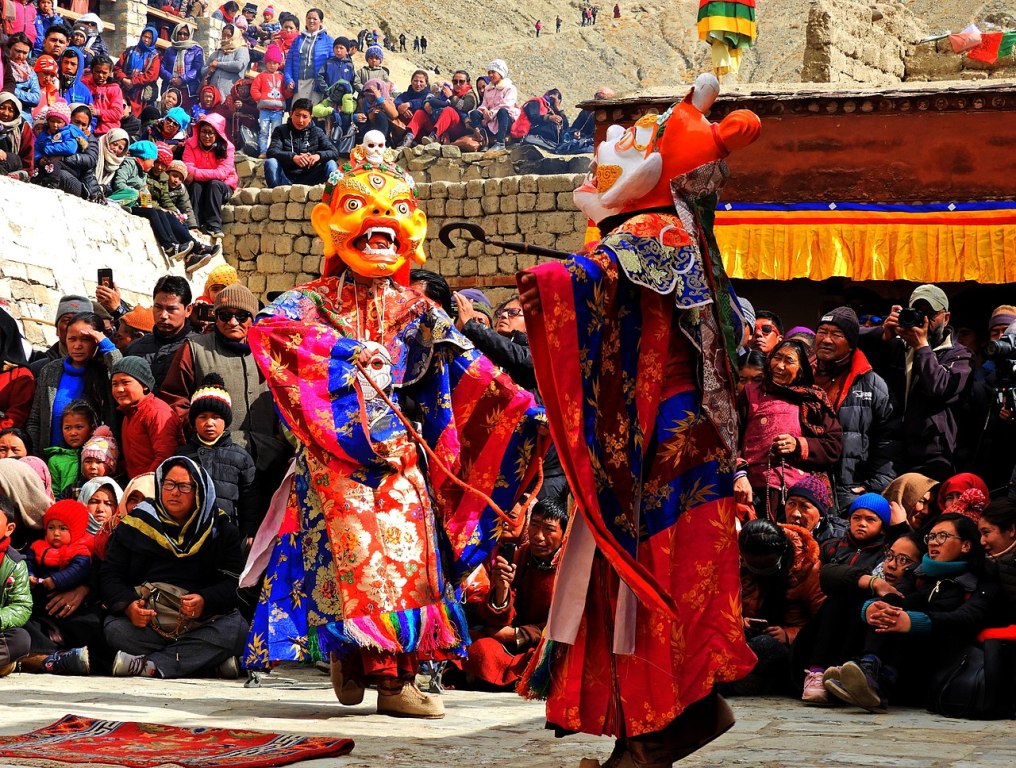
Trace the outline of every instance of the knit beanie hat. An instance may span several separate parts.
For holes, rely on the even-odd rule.
[[[490,304],[477,301],[472,301],[471,303],[474,310],[487,317],[490,327],[493,328],[495,324],[494,313],[494,309]]]
[[[791,487],[786,494],[788,498],[794,496],[805,499],[817,508],[822,516],[826,515],[832,502],[829,487],[817,477],[812,475],[806,475]]]
[[[163,142],[156,142],[157,155],[157,159],[168,167],[173,161],[173,156],[171,147]]]
[[[50,105],[46,114],[47,120],[51,117],[55,117],[62,120],[65,125],[69,124],[71,115],[69,105],[65,102],[60,101]]]
[[[209,290],[212,286],[219,285],[226,287],[239,282],[238,274],[235,268],[227,264],[223,264],[210,271],[204,284],[204,295],[209,296]]]
[[[143,358],[135,356],[127,356],[115,363],[112,370],[113,375],[120,373],[132,377],[138,381],[151,392],[155,390],[155,379],[148,361]]]
[[[43,54],[37,59],[34,66],[34,70],[36,74],[47,73],[53,75],[58,74],[57,64],[55,59],[51,56],[47,54]]]
[[[178,125],[181,129],[186,130],[190,124],[191,118],[183,108],[179,107],[174,107],[166,112],[166,117]]]
[[[186,178],[187,174],[187,167],[185,163],[181,160],[175,160],[168,165],[168,171],[176,172],[180,174]]]
[[[458,291],[459,294],[469,299],[474,305],[481,304],[491,307],[492,305],[489,299],[481,290],[474,288],[465,288]]]
[[[746,325],[751,331],[753,334],[756,318],[755,311],[753,306],[750,301],[742,297],[738,297],[737,300]]]
[[[257,314],[259,310],[257,299],[249,289],[237,282],[224,288],[217,294],[214,305],[216,310],[222,307],[237,310],[245,310],[253,316]]]
[[[384,57],[384,53],[382,48],[378,45],[372,45],[368,46],[365,52],[365,58],[369,58],[373,56],[378,58],[383,61]]]
[[[342,45],[348,49],[350,47],[351,41],[347,38],[343,36],[336,36],[333,41],[333,48],[337,45]]]
[[[64,295],[59,301],[56,314],[56,321],[58,322],[60,318],[67,314],[75,314],[92,311],[92,302],[86,297],[78,295]]]
[[[154,142],[145,140],[132,143],[128,148],[128,152],[132,157],[149,160],[156,160],[158,153],[157,147]]]
[[[282,49],[276,44],[270,44],[266,50],[264,59],[266,63],[272,62],[283,63],[284,59]]]
[[[889,502],[879,494],[869,492],[858,497],[850,504],[848,516],[853,514],[857,509],[865,509],[870,511],[880,518],[884,527],[890,524],[891,510]]]
[[[226,427],[230,426],[233,415],[230,395],[226,390],[223,378],[215,373],[209,373],[204,378],[201,386],[192,396],[188,417],[192,428],[198,415],[205,412],[210,412],[218,414],[224,419]]]
[[[830,324],[840,329],[844,334],[852,350],[858,347],[859,330],[859,323],[857,315],[852,308],[844,306],[830,310],[819,319],[819,324]]]
[[[88,521],[88,512],[86,506],[77,500],[68,499],[57,502],[48,508],[43,519],[43,529],[47,527],[50,522],[55,521],[61,522],[69,528],[71,543],[78,541],[85,535]]]
[[[109,427],[102,425],[95,429],[91,436],[82,447],[81,458],[82,464],[86,458],[97,458],[105,464],[107,469],[107,477],[115,474],[118,457],[118,446]]]
[[[500,59],[497,59],[490,62],[486,68],[488,72],[492,71],[498,73],[503,78],[508,78],[508,67],[505,61]]]
[[[121,320],[127,325],[138,330],[148,333],[152,332],[154,325],[154,319],[152,309],[138,305],[130,311],[121,316]]]
[[[275,11],[273,6],[270,5],[265,8],[263,12],[263,16],[268,17],[274,17]]]

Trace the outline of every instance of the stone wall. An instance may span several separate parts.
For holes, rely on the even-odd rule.
[[[51,344],[55,339],[53,316],[60,296],[66,294],[94,295],[98,268],[107,267],[114,269],[114,279],[128,303],[142,302],[151,306],[151,290],[158,277],[172,270],[182,275],[180,267],[171,268],[160,251],[147,221],[111,207],[93,204],[69,195],[16,181],[0,176],[0,217],[5,233],[0,261],[0,304],[16,318],[22,318],[23,331],[30,342],[37,345]]]
[[[807,82],[885,84],[903,81],[905,73],[904,60],[922,34],[918,24],[909,10],[897,2],[861,2],[857,0],[815,0],[810,4],[804,61],[800,79]]]
[[[991,64],[985,63],[954,52],[947,38],[915,46],[904,62],[905,68],[905,81],[982,80],[992,78],[1016,78],[1016,56],[1011,56]]]
[[[572,201],[572,192],[581,181],[582,175],[565,174],[548,176],[525,175],[455,183],[441,181],[417,185],[420,206],[428,214],[427,267],[445,276],[454,287],[506,288],[514,284],[514,271],[536,264],[536,257],[505,252],[501,249],[476,243],[459,245],[451,253],[437,238],[443,223],[462,220],[480,224],[492,239],[515,241],[572,252],[581,247],[587,221]],[[321,199],[323,187],[294,186],[271,189],[240,189],[224,211],[224,254],[255,294],[286,289],[319,276],[323,247],[310,225],[310,212]]]

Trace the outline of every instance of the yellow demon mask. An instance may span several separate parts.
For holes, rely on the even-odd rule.
[[[373,278],[390,277],[404,285],[408,284],[408,269],[424,264],[425,258],[422,247],[427,228],[426,215],[417,206],[412,178],[398,166],[381,157],[354,151],[353,157],[330,176],[325,188],[322,201],[312,210],[311,219],[313,227],[324,243],[325,259],[321,276],[335,276],[346,267],[357,275]]]

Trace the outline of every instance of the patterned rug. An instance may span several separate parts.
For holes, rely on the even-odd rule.
[[[304,760],[348,754],[355,747],[351,739],[312,737],[256,731],[214,728],[184,728],[157,724],[98,720],[67,714],[55,723],[22,735],[0,737],[0,756],[5,764],[28,765],[46,768],[66,768],[70,766],[87,766],[91,768],[264,768],[287,765]]]

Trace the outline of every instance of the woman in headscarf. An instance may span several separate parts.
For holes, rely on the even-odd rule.
[[[28,367],[20,332],[16,322],[6,311],[0,308],[0,430],[12,427],[23,427],[30,411],[35,389],[35,380]],[[2,98],[4,94],[0,94],[0,109],[3,104]],[[0,148],[4,145],[0,138]]]
[[[737,503],[752,503],[753,495],[757,498],[758,515],[772,520],[781,519],[788,489],[809,474],[826,472],[838,459],[841,451],[841,425],[824,392],[814,384],[814,376],[805,346],[799,341],[784,340],[777,345],[768,356],[762,384],[748,382],[739,398],[742,429],[740,453],[734,487]]]
[[[113,177],[124,161],[127,155],[127,148],[130,142],[127,132],[120,128],[115,128],[100,138],[98,156],[95,168],[95,175],[104,195],[110,194]]]
[[[29,59],[32,52],[32,44],[29,38],[21,32],[9,36],[6,46],[7,61],[10,66],[10,71],[14,81],[13,94],[21,101],[23,118],[29,118],[33,109],[37,106],[40,97],[39,80]],[[5,52],[0,47],[0,56]]]
[[[117,482],[110,477],[100,476],[85,482],[81,487],[77,500],[84,505],[88,511],[87,533],[93,536],[105,527],[111,524],[116,514],[124,492]]]
[[[112,532],[122,519],[136,507],[141,501],[154,499],[156,495],[154,473],[148,472],[133,478],[118,496],[119,500],[112,516],[109,520],[102,522],[94,536],[92,548],[95,556],[101,560],[105,559],[106,546]]]
[[[239,531],[217,507],[214,484],[206,471],[185,457],[170,457],[155,471],[155,498],[140,502],[115,528],[108,542],[100,574],[102,597],[110,612],[104,628],[107,642],[116,653],[113,676],[190,677],[217,670],[222,676],[237,677],[236,657],[243,649],[249,627],[237,610],[238,576],[244,563]],[[179,593],[179,620],[170,626],[142,597],[135,586],[147,583],[161,583]]]
[[[389,95],[390,84],[376,78],[371,78],[366,81],[361,92],[358,109],[352,118],[357,127],[357,142],[362,143],[364,134],[371,130],[377,130],[384,134],[387,142],[390,131],[390,121],[396,114],[393,104],[390,115],[385,104],[390,104]]]
[[[164,91],[171,87],[178,88],[184,99],[184,108],[188,107],[197,96],[204,59],[204,53],[202,47],[191,40],[191,25],[187,22],[182,22],[175,27],[172,34],[172,45],[162,57],[161,67],[162,87]]]
[[[53,503],[53,498],[47,494],[42,480],[32,466],[16,458],[0,458],[0,492],[14,500],[20,513],[20,519],[15,521],[18,525],[13,536],[12,546],[19,548],[25,543],[41,536],[43,518],[46,511]]]
[[[936,491],[939,485],[937,481],[918,473],[904,473],[887,486],[882,495],[889,501],[892,508],[900,507],[905,512],[908,524],[912,531],[922,533],[941,513],[936,500]]]
[[[216,88],[222,99],[226,98],[233,86],[245,73],[250,63],[250,52],[243,36],[237,33],[233,24],[226,24],[222,29],[219,49],[212,53],[202,72],[202,78],[207,84]]]
[[[153,26],[146,26],[140,36],[138,43],[131,47],[126,48],[119,58],[114,68],[114,78],[125,90],[125,94],[130,102],[133,116],[139,117],[143,108],[153,102],[157,93],[156,82],[160,75],[161,56],[156,46],[159,31]]]
[[[164,91],[156,106],[159,110],[163,117],[172,109],[181,105],[183,98],[179,89],[171,87]]]

